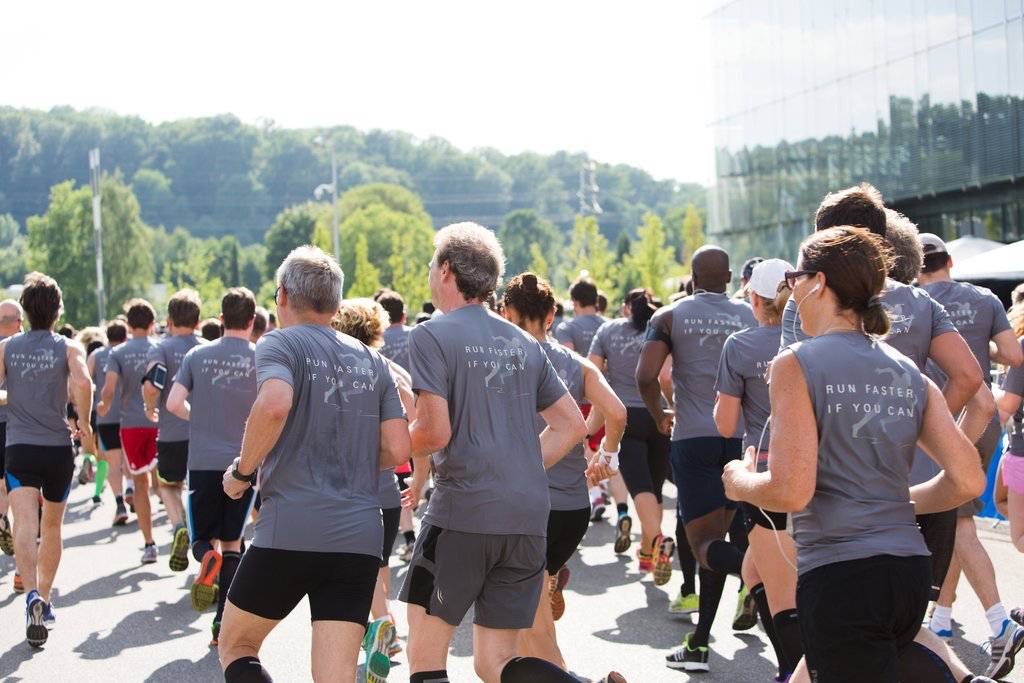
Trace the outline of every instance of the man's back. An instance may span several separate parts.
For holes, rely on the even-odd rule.
[[[985,383],[991,383],[991,362],[989,341],[1003,331],[1011,328],[1005,311],[999,299],[988,289],[971,284],[958,282],[950,280],[928,284],[922,287],[936,301],[941,304],[977,359],[983,373]]]
[[[158,437],[161,442],[187,441],[189,437],[189,424],[166,409],[166,403],[175,377],[187,352],[206,341],[194,334],[165,336],[150,352],[148,361],[162,363],[167,369],[165,384],[159,398]]]
[[[384,332],[384,345],[380,350],[383,355],[396,363],[408,372],[410,367],[409,352],[409,334],[412,328],[404,325],[396,325],[387,328]]]
[[[106,369],[117,373],[119,377],[119,387],[121,391],[121,427],[155,427],[157,426],[146,418],[141,390],[142,379],[145,375],[149,354],[155,347],[154,341],[147,337],[132,338],[112,350],[107,358]]]
[[[589,314],[575,317],[560,324],[555,331],[556,338],[561,344],[572,343],[575,351],[584,357],[588,355],[590,346],[594,336],[606,319],[598,314]]]

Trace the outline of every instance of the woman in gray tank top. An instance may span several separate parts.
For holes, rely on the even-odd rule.
[[[950,509],[981,493],[986,483],[972,445],[954,423],[938,390],[907,357],[876,339],[889,331],[889,320],[880,298],[888,268],[888,254],[882,241],[861,228],[841,227],[820,231],[803,242],[798,270],[786,274],[805,332],[814,337],[785,349],[773,363],[770,391],[773,420],[768,472],[757,473],[754,448],[748,449],[744,460],[728,464],[722,476],[729,497],[771,510],[792,512],[798,575],[796,599],[807,667],[798,667],[794,681],[838,681],[855,680],[896,681],[902,678],[901,666],[935,667],[937,681],[947,666],[914,644],[928,601],[931,574],[927,551],[913,515]],[[945,471],[912,489],[907,485],[916,444],[922,447]]]
[[[1024,366],[1010,369],[1004,378],[1001,389],[996,390],[996,399],[1001,423],[1007,424],[1008,443],[1000,463],[1001,479],[1006,488],[1007,508],[1003,513],[1009,519],[1011,539],[1016,549],[1024,554],[1024,404]],[[1024,350],[1024,305],[1015,305],[1010,312],[1010,320],[1019,343]]]
[[[588,433],[594,433],[597,421],[603,420],[606,430],[601,446],[588,466],[582,441],[560,461],[547,470],[551,503],[547,529],[547,550],[548,600],[539,600],[533,626],[521,634],[520,642],[521,654],[544,659],[566,670],[566,665],[557,643],[554,620],[560,618],[565,608],[562,592],[568,580],[568,569],[565,565],[577,548],[589,526],[590,510],[588,487],[613,474],[612,468],[602,463],[608,456],[616,460],[626,421],[626,409],[596,366],[575,352],[549,340],[547,333],[554,317],[555,299],[550,285],[532,272],[516,275],[507,285],[503,299],[503,316],[538,340],[556,371],[577,404],[586,401],[593,405],[588,421]],[[538,415],[537,432],[543,431],[545,422]]]

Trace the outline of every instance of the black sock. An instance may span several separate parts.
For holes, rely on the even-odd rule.
[[[206,552],[213,549],[212,543],[208,540],[203,539],[201,540],[194,540],[191,547],[193,557],[199,562],[201,562]]]
[[[222,564],[219,574],[218,583],[218,598],[217,609],[214,621],[218,623],[222,620],[223,613],[226,602],[228,591],[241,559],[241,554],[236,551],[223,551]]]
[[[415,535],[414,531],[411,530],[403,532],[404,541],[408,544],[413,544],[415,541]]]
[[[242,657],[232,662],[225,668],[224,675],[226,683],[272,683],[272,679],[268,672],[262,667],[260,660],[256,657]]]
[[[147,542],[149,543],[144,543],[144,547],[156,546],[155,542]]]
[[[708,645],[712,623],[715,617],[725,584],[726,574],[700,567],[699,571],[700,581],[699,606],[699,617],[697,626],[690,639],[691,646],[695,647]]]
[[[123,505],[124,503],[123,496],[119,495],[115,495],[115,501],[117,505]]]
[[[749,546],[748,534],[745,524],[745,518],[742,510],[737,510],[733,517],[728,534],[729,540],[744,554]]]
[[[528,657],[516,657],[509,661],[502,670],[500,679],[501,683],[557,683],[563,681],[570,683],[576,683],[577,679],[550,662],[538,658]]]
[[[620,515],[627,514],[628,510],[628,505],[625,503],[617,503],[616,505],[617,513]]]
[[[721,540],[716,540],[709,545],[706,552],[708,566],[723,574],[733,574],[739,576],[741,572],[743,557],[743,552],[732,542]]]
[[[781,647],[781,651],[786,661],[780,659],[779,664],[781,670],[785,673],[792,673],[804,653],[802,643],[797,610],[789,609],[777,613],[772,619],[776,636]]]
[[[697,592],[696,583],[696,577],[697,565],[688,541],[683,520],[677,517],[676,530],[676,535],[677,547],[676,552],[683,577],[683,583],[681,589],[681,594],[686,595],[692,594]]]
[[[449,683],[448,675],[446,670],[436,670],[432,671],[414,673],[410,675],[410,683]]]
[[[758,614],[763,628],[775,652],[779,670],[780,678],[791,672],[783,669],[783,663],[786,659],[777,636],[773,620],[769,608],[765,590],[763,584],[759,583],[750,589],[750,594],[754,600],[757,606]]]

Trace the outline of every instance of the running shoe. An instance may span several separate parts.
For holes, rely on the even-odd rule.
[[[141,560],[141,564],[155,564],[158,560],[158,552],[155,544],[149,544],[144,546],[143,554]]]
[[[128,520],[128,512],[124,504],[125,503],[118,503],[116,509],[112,526],[122,526],[126,524]]]
[[[28,595],[26,601],[26,638],[29,645],[36,648],[42,647],[45,643],[48,637],[48,632],[44,621],[45,603],[39,594],[36,590],[32,590]]]
[[[1018,624],[1024,626],[1024,608],[1016,607],[1011,610],[1010,614],[1010,618]]]
[[[219,644],[219,634],[221,625],[219,621],[214,621],[211,626],[212,637],[209,646],[213,648],[217,648]]]
[[[669,668],[694,672],[709,672],[709,648],[705,646],[699,646],[691,648],[690,643],[693,633],[686,635],[681,646],[672,653],[666,657],[666,663]]]
[[[563,593],[563,589],[567,586],[570,576],[570,569],[566,566],[562,566],[555,575],[552,588],[550,595],[550,602],[553,620],[556,621],[562,617],[565,611],[565,602]]]
[[[624,513],[618,516],[617,527],[617,535],[614,547],[615,553],[625,553],[629,548],[631,544],[631,528],[632,522],[631,517]]]
[[[594,502],[592,509],[591,522],[597,522],[603,519],[606,509],[606,507],[602,501],[600,500]]]
[[[98,496],[93,496],[91,500],[93,504],[97,505],[101,504],[101,497],[97,495]]]
[[[391,667],[391,661],[387,653],[389,644],[394,637],[394,624],[388,619],[378,619],[369,624],[362,643],[362,648],[365,653],[365,683],[385,683]]]
[[[183,526],[179,526],[174,533],[169,561],[169,567],[172,571],[179,572],[183,571],[188,568],[189,560],[188,556],[190,540],[187,528]]]
[[[637,549],[637,553],[636,553],[639,565],[638,569],[642,576],[653,571],[655,558],[653,553],[644,553],[642,547]]]
[[[934,629],[929,622],[927,625],[928,630],[941,639],[945,641],[950,641],[953,637],[953,633],[952,629]]]
[[[672,614],[678,614],[682,615],[694,613],[699,610],[699,597],[697,593],[692,593],[684,595],[680,592],[676,599],[669,605],[668,611]]]
[[[13,584],[12,588],[15,593],[24,593],[25,590],[22,578],[20,574],[16,572],[13,580]]]
[[[414,545],[410,543],[405,543],[400,546],[398,550],[398,556],[400,560],[405,563],[409,563],[413,557]]]
[[[1014,658],[1024,645],[1024,627],[1009,619],[1004,622],[1002,632],[989,640],[991,662],[984,675],[996,679],[1001,679],[1010,673],[1014,666]]]
[[[128,486],[125,491],[124,500],[128,507],[131,512],[135,514],[134,497],[134,490],[132,486]]]
[[[392,637],[388,645],[387,653],[390,659],[393,660],[403,651],[403,647],[397,633],[397,629],[392,629]]]
[[[94,475],[91,480],[89,476],[93,475],[92,468],[92,463],[87,456],[83,461],[78,473],[77,479],[79,484],[84,486],[92,480],[94,480]]]
[[[608,675],[601,679],[600,683],[627,683],[625,678],[617,672],[613,671],[608,673]]]
[[[51,603],[44,603],[43,620],[44,625],[48,630],[52,630],[55,626],[56,622],[55,614]]]
[[[673,567],[672,565],[675,546],[674,541],[671,537],[664,537],[658,545],[658,553],[655,564],[654,571],[654,584],[661,587],[670,581]]]
[[[203,612],[217,601],[217,590],[216,583],[222,564],[222,557],[220,553],[211,549],[204,553],[199,572],[190,589],[191,600],[193,609],[198,612]]]
[[[744,583],[738,595],[737,607],[732,626],[734,631],[742,631],[751,629],[757,622],[757,607],[756,602]]]
[[[0,514],[0,549],[5,554],[10,556],[14,554],[14,542],[9,517],[5,514]]]

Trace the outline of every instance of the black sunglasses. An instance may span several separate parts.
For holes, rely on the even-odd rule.
[[[786,271],[784,274],[784,278],[787,285],[791,290],[795,289],[796,281],[799,277],[817,274],[820,271],[812,270],[799,270],[795,271]]]

